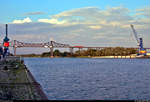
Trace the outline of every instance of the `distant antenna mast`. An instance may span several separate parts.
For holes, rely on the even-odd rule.
[[[4,42],[8,42],[9,41],[8,34],[8,24],[6,24],[6,35],[4,39]]]
[[[8,30],[8,25],[6,23],[6,37],[8,37],[8,31],[7,28]]]

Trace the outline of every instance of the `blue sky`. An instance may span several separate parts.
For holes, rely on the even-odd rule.
[[[41,12],[45,13],[43,15],[31,16],[30,17],[34,20],[36,20],[43,17],[47,18],[51,15],[53,15],[64,11],[73,9],[77,8],[90,7],[98,7],[101,9],[106,9],[106,7],[111,7],[120,6],[120,5],[130,9],[130,10],[134,10],[138,8],[143,8],[141,7],[149,6],[150,4],[150,0],[3,0],[5,1],[1,1],[0,6],[0,13],[1,11],[0,18],[0,22],[2,23],[6,23],[10,22],[14,19],[24,18],[27,15],[23,15],[30,12]]]
[[[9,36],[11,40],[18,40],[24,42],[47,42],[51,39],[55,40],[56,42],[69,44],[73,46],[79,45],[86,46],[116,46],[133,47],[137,47],[137,44],[130,27],[130,23],[134,25],[137,32],[138,32],[138,36],[142,36],[144,39],[144,47],[150,47],[150,41],[149,43],[150,35],[150,0],[3,0],[0,4],[0,38],[3,38],[5,33],[5,28],[4,24],[9,23]],[[17,51],[19,52],[28,53],[37,51],[26,49],[28,50]],[[42,48],[40,51],[38,52],[43,52]]]

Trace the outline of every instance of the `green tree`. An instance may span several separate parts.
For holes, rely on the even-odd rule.
[[[57,49],[53,52],[54,56],[60,56],[61,54],[61,52]]]

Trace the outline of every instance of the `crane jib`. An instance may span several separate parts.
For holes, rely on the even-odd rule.
[[[135,30],[133,25],[131,25],[132,30],[135,37],[135,40],[136,38],[138,45],[140,43],[138,37],[136,30]]]
[[[135,30],[133,25],[131,25],[132,30],[135,37],[137,41],[139,48],[138,56],[139,55],[145,55],[146,57],[146,50],[143,46],[143,39],[142,38],[138,38],[138,36],[136,30]]]

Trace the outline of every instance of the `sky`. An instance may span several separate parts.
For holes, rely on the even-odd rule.
[[[53,40],[60,43],[69,44],[72,46],[80,45],[85,46],[109,46],[138,47],[132,31],[129,24],[133,24],[137,32],[139,37],[143,37],[144,41],[144,47],[150,47],[150,41],[149,43],[150,35],[150,0],[3,0],[0,4],[0,41],[2,42],[5,32],[5,24],[8,23],[8,31],[10,40],[16,40],[24,42],[31,42],[36,43],[47,42]],[[35,48],[37,49],[29,48],[21,48],[17,50],[17,53],[41,53],[50,50],[46,49]]]

